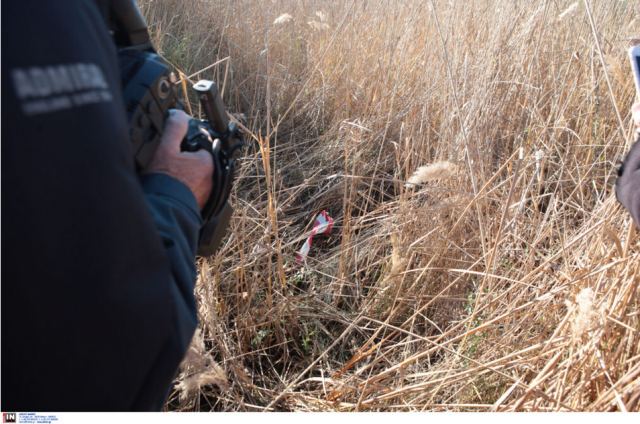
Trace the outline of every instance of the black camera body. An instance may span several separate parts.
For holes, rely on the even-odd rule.
[[[146,24],[133,0],[110,0],[99,4],[112,32],[117,47],[121,76],[123,98],[127,114],[136,167],[139,172],[145,169],[153,157],[159,144],[169,109],[182,108],[177,89],[178,81],[169,64],[158,55],[151,44]],[[191,119],[187,134],[181,145],[182,151],[195,151],[204,149],[210,152],[214,162],[213,185],[212,192],[201,212],[204,222],[200,232],[198,256],[211,256],[216,252],[226,231],[233,211],[228,201],[234,179],[235,163],[239,149],[243,146],[243,138],[236,125],[229,121],[216,84],[211,81],[202,80],[193,85],[205,115],[206,120]]]

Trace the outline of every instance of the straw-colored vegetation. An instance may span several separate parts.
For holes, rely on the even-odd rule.
[[[640,26],[640,9],[636,1],[396,1],[145,0],[141,3],[159,51],[187,75],[214,64],[191,79],[210,78],[221,84],[229,111],[245,113],[250,142],[234,192],[235,213],[226,243],[216,257],[201,262],[197,293],[200,329],[166,407],[171,410],[386,411],[456,410],[485,411],[598,411],[640,410],[640,241],[629,215],[617,204],[613,190],[618,162],[633,140],[629,110],[635,94],[625,48]],[[294,257],[310,231],[315,216],[324,209],[336,220],[331,235],[316,237],[304,267]]]

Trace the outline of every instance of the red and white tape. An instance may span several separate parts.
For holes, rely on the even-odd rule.
[[[296,255],[297,262],[301,263],[305,261],[310,250],[313,240],[314,236],[319,234],[323,235],[328,234],[331,232],[334,222],[333,220],[324,209],[316,218],[311,232],[303,245]]]

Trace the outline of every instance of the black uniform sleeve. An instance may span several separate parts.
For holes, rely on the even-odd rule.
[[[616,183],[616,195],[619,202],[629,210],[635,221],[639,229],[640,227],[640,140],[635,142],[625,159],[619,171],[619,177]]]
[[[186,185],[169,176],[164,174],[148,174],[142,177],[142,186],[155,224],[167,253],[175,283],[175,297],[183,313],[179,315],[186,317],[185,323],[179,323],[179,335],[180,343],[185,351],[191,339],[194,329],[195,307],[193,289],[193,284],[196,279],[195,259],[199,230],[202,225],[202,220],[195,197]]]
[[[36,0],[3,3],[2,24],[2,194],[2,285],[1,289],[2,363],[1,409],[15,411],[103,411],[160,410],[197,324],[193,288],[196,274],[194,259],[200,219],[195,200],[187,187],[167,175],[149,175],[140,179],[135,172],[122,98],[115,49],[102,18],[92,1],[43,2]]]

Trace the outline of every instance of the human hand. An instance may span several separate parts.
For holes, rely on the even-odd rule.
[[[636,127],[636,131],[640,131],[640,101],[639,103],[635,103],[632,107],[632,114],[634,122]]]
[[[210,153],[204,150],[199,150],[195,152],[182,152],[180,146],[187,132],[190,116],[183,111],[172,109],[165,125],[160,144],[145,172],[150,173],[164,173],[177,179],[186,185],[194,195],[200,208],[203,208],[210,195],[212,188],[213,160]]]

